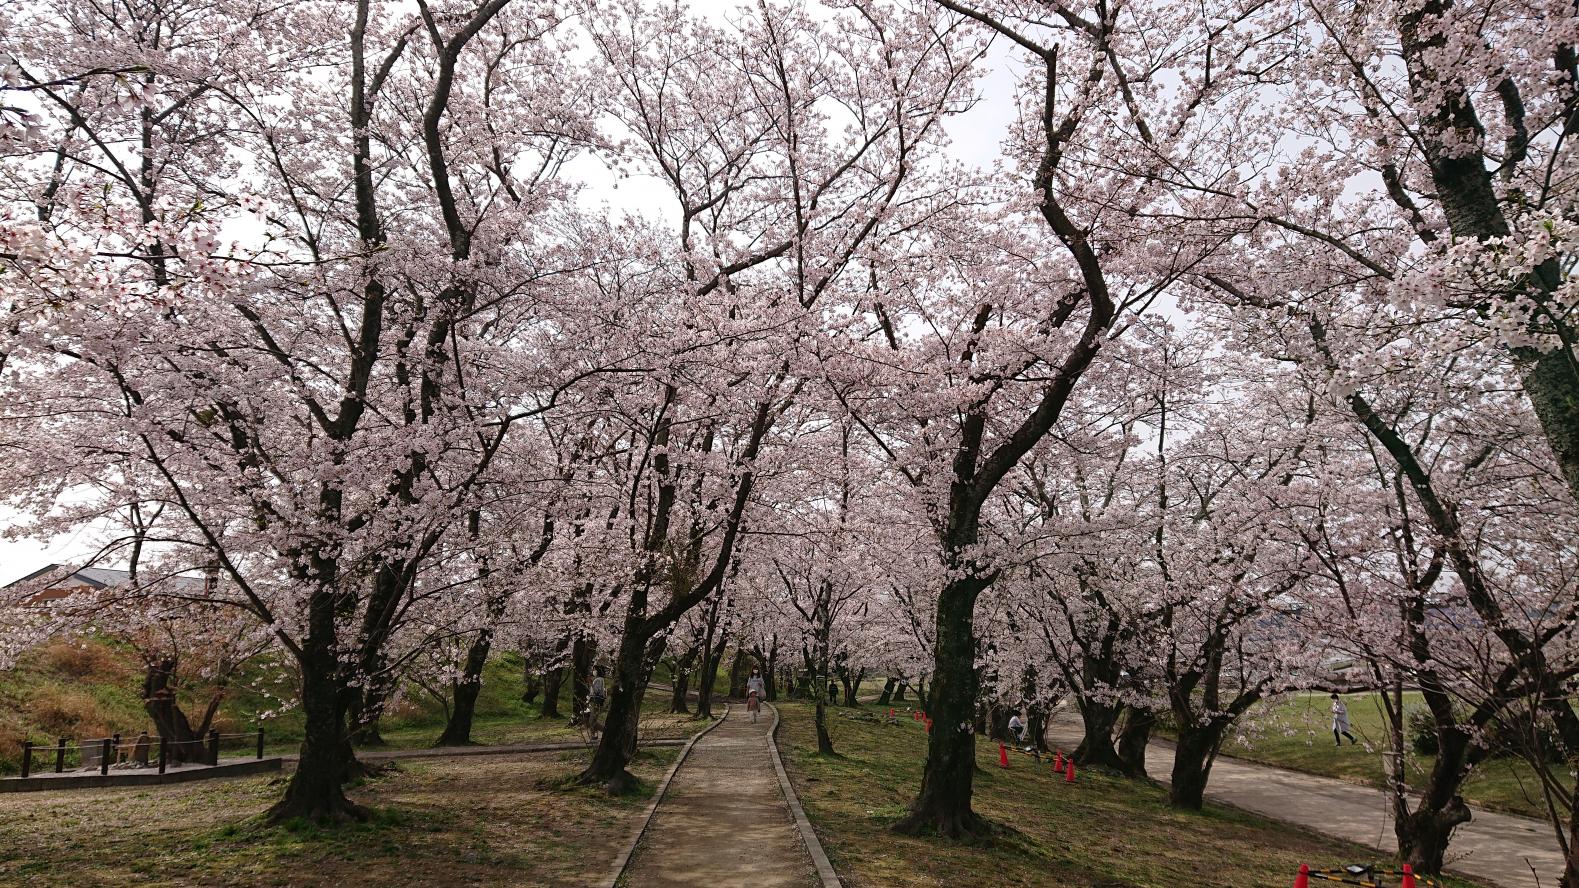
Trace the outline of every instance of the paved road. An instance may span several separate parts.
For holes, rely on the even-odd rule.
[[[1212,769],[1207,794],[1208,798],[1350,841],[1391,852],[1396,850],[1387,795],[1382,791],[1341,781],[1219,757]],[[1484,884],[1515,888],[1556,888],[1563,863],[1552,828],[1543,821],[1474,809],[1473,821],[1458,828],[1449,847],[1449,868]],[[1166,784],[1172,767],[1173,750],[1170,744],[1152,742],[1147,751],[1148,774]],[[1049,740],[1068,750],[1078,744],[1082,733],[1079,723],[1067,716],[1054,719],[1048,730]]]
[[[756,888],[812,888],[821,884],[780,789],[768,747],[772,715],[765,710],[755,724],[742,707],[731,707],[725,720],[698,741],[674,777],[630,865],[623,884],[641,888],[719,888],[746,884]]]

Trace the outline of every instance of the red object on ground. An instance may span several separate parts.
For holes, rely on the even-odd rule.
[[[1053,761],[1052,770],[1056,773],[1063,770],[1063,759],[1061,749],[1055,751],[1055,757]]]
[[[1308,864],[1301,864],[1298,874],[1294,883],[1293,888],[1309,888],[1309,871],[1310,869]]]
[[[922,714],[917,710],[912,710],[913,721],[922,721]]]
[[[891,706],[888,710],[888,720],[892,720],[894,716],[894,710]]]
[[[1400,884],[1400,888],[1417,888],[1411,865],[1405,863],[1402,867],[1402,875]]]
[[[926,733],[930,734],[932,729],[932,720],[929,718],[924,721]]]
[[[1076,781],[1076,770],[1075,763],[1072,757],[1067,760],[1065,775],[1065,780],[1066,784],[1074,784]]]
[[[999,767],[1006,769],[1009,767],[1008,757],[1005,744],[1001,743],[999,745]]]

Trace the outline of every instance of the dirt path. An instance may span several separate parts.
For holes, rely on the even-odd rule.
[[[779,787],[768,746],[772,715],[765,709],[755,724],[742,707],[732,707],[724,721],[697,742],[672,781],[621,883],[642,888],[720,888],[747,884],[755,888],[813,888],[820,883]]]
[[[1211,769],[1207,798],[1340,838],[1391,852],[1396,850],[1389,804],[1383,791],[1335,780],[1220,756]],[[1449,868],[1481,883],[1506,888],[1555,888],[1563,864],[1552,829],[1543,821],[1474,809],[1473,821],[1458,828],[1449,847]],[[1173,749],[1169,744],[1154,741],[1147,749],[1148,775],[1166,784],[1172,767]],[[1080,743],[1081,725],[1067,713],[1051,722],[1048,739],[1067,751]]]

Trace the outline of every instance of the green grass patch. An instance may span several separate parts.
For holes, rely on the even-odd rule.
[[[1360,745],[1336,747],[1331,734],[1330,696],[1324,693],[1299,693],[1280,698],[1250,716],[1250,731],[1225,743],[1223,753],[1234,757],[1369,786],[1385,787],[1386,775],[1383,753],[1389,748],[1388,730],[1381,700],[1375,692],[1344,695],[1352,730]],[[1540,818],[1547,816],[1538,779],[1525,761],[1510,757],[1497,757],[1482,762],[1465,782],[1461,793],[1469,803],[1491,809]],[[1420,756],[1411,749],[1406,751],[1406,779],[1413,783],[1424,783],[1434,763],[1434,756]],[[1418,692],[1404,693],[1405,710],[1426,707]]]
[[[1089,888],[1177,888],[1183,884],[1251,888],[1290,883],[1302,862],[1318,867],[1357,862],[1391,862],[1380,853],[1232,809],[1209,805],[1203,813],[1175,811],[1168,806],[1166,792],[1154,784],[1086,772],[1072,788],[1027,757],[1013,756],[1009,770],[998,769],[996,744],[979,742],[974,809],[1001,827],[1001,835],[988,842],[963,843],[895,835],[888,828],[904,815],[920,784],[926,751],[924,730],[905,717],[895,723],[830,715],[829,723],[838,757],[818,756],[810,705],[778,704],[783,718],[779,737],[796,789],[836,869],[851,888],[978,885]]]

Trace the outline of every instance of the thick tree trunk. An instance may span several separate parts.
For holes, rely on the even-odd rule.
[[[491,648],[492,630],[483,630],[470,646],[461,678],[453,685],[453,705],[444,730],[435,746],[453,746],[470,745],[472,741],[470,736],[482,682],[482,675]]]
[[[1132,707],[1127,710],[1127,714],[1119,734],[1116,751],[1120,762],[1120,770],[1125,776],[1135,778],[1147,778],[1145,754],[1155,722],[1155,715],[1152,711]]]
[[[646,647],[646,639],[639,634],[637,617],[628,617],[616,654],[603,731],[590,763],[576,779],[578,784],[603,786],[610,794],[624,794],[635,790],[640,782],[626,769],[633,755],[639,721]]]
[[[1400,844],[1400,857],[1418,873],[1435,875],[1441,873],[1452,832],[1456,826],[1471,820],[1471,812],[1460,797],[1455,796],[1448,805],[1438,810],[1419,809],[1404,817],[1395,819],[1395,832]]]
[[[1201,810],[1211,768],[1215,759],[1223,728],[1215,723],[1204,726],[1186,724],[1180,726],[1175,747],[1175,755],[1170,784],[1170,804],[1177,809]]]
[[[559,706],[565,667],[555,667],[545,672],[542,683],[543,701],[539,716],[544,719],[561,717]]]
[[[893,827],[898,833],[914,835],[934,834],[954,838],[982,834],[988,830],[988,823],[971,809],[975,761],[975,735],[971,728],[978,690],[978,677],[975,666],[976,644],[973,628],[973,612],[976,599],[986,584],[973,576],[950,583],[939,596],[936,621],[936,641],[931,692],[924,705],[934,721],[928,741],[928,756],[920,791],[907,816]]]
[[[530,663],[523,668],[523,692],[521,696],[522,703],[533,704],[542,690],[542,674],[534,670]]]
[[[896,703],[906,702],[906,690],[909,684],[901,677],[898,681],[894,690],[892,701]]]
[[[573,709],[571,719],[573,723],[580,723],[587,712],[593,669],[596,658],[596,646],[594,642],[581,635],[573,643],[571,664],[572,698]]]
[[[1077,699],[1084,729],[1082,741],[1073,754],[1076,762],[1081,765],[1100,766],[1122,771],[1123,763],[1114,745],[1114,733],[1122,708],[1116,705],[1081,697]]]
[[[347,800],[342,788],[351,749],[346,724],[343,688],[336,675],[339,664],[333,649],[334,621],[331,595],[318,589],[309,605],[309,631],[302,644],[301,671],[301,706],[305,717],[304,736],[297,765],[282,799],[269,810],[267,818],[272,824],[298,818],[331,823],[365,819],[369,812]]]
[[[173,685],[177,662],[174,658],[166,657],[146,664],[143,692],[145,710],[155,725],[158,736],[169,740],[171,759],[177,763],[205,760],[204,738],[221,699],[218,695],[211,701],[200,724],[194,728],[186,714],[180,707]]]
[[[884,687],[876,704],[880,707],[885,707],[890,705],[894,700],[894,694],[897,683],[896,679],[892,677],[887,677]]]

